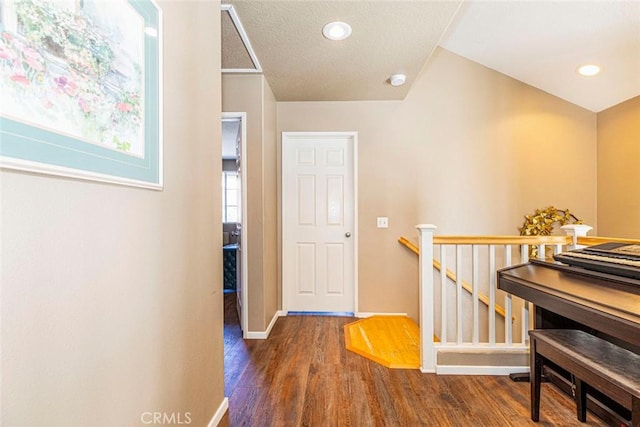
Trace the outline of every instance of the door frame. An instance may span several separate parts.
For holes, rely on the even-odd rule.
[[[247,160],[246,156],[247,150],[246,124],[247,120],[247,112],[222,112],[221,121],[239,119],[241,126],[240,161],[241,201],[241,223],[242,225],[240,238],[241,276],[240,290],[241,292],[241,315],[239,320],[244,340],[247,338],[248,320],[248,294],[249,290],[248,283],[248,269],[247,232],[248,228],[247,207]]]
[[[353,208],[354,222],[353,243],[353,312],[356,316],[358,312],[358,297],[359,293],[358,280],[358,243],[359,237],[358,214],[358,131],[327,131],[323,132],[315,131],[311,132],[291,131],[283,131],[281,135],[281,176],[284,176],[284,169],[286,166],[284,162],[285,144],[287,142],[302,138],[308,138],[345,137],[351,139],[353,146],[352,166],[353,178]],[[284,313],[288,313],[289,303],[289,290],[285,288],[283,279],[281,283],[282,301],[282,309]],[[284,248],[285,226],[281,222],[281,228],[280,239],[283,244],[281,255],[281,271],[284,271]],[[280,190],[282,196],[280,202],[280,211],[282,212],[284,208],[284,179],[281,179]]]

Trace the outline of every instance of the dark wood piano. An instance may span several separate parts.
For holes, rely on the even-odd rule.
[[[535,307],[534,328],[569,328],[582,330],[607,340],[636,353],[640,354],[640,280],[617,276],[565,265],[560,263],[534,260],[528,263],[503,269],[498,272],[498,288],[533,303]],[[630,416],[629,411],[601,394],[595,392],[588,402],[589,409],[601,418],[612,425],[620,426],[623,419],[629,420]],[[550,367],[544,375],[566,392],[571,394],[571,383],[568,374],[558,367]]]

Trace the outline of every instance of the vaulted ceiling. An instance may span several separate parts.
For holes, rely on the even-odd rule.
[[[232,69],[260,66],[278,101],[330,101],[403,99],[436,48],[441,47],[592,111],[600,111],[640,94],[640,1],[532,1],[362,0],[357,1],[311,0],[230,0],[258,59],[253,60],[245,51],[238,32],[231,24],[232,20],[223,13],[223,68]],[[326,40],[321,33],[323,25],[336,20],[348,22],[354,30],[350,38],[338,42]],[[584,63],[597,63],[603,71],[595,77],[582,77],[575,70]],[[388,79],[394,72],[407,74],[407,84],[399,87],[390,86]]]

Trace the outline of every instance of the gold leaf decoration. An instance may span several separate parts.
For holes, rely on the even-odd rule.
[[[582,221],[574,215],[567,209],[563,210],[550,206],[543,209],[536,209],[535,215],[525,215],[525,221],[523,225],[519,230],[521,236],[546,236],[551,235],[556,224],[560,226],[571,224],[582,224]],[[536,245],[529,248],[529,257],[534,258],[538,256],[538,249]]]

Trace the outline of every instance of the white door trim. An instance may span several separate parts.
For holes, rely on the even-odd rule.
[[[240,169],[241,191],[241,217],[242,227],[240,236],[241,238],[240,244],[241,249],[240,253],[241,259],[241,299],[242,309],[240,323],[243,334],[243,338],[247,339],[248,327],[248,263],[247,238],[248,234],[247,201],[247,160],[246,155],[247,151],[246,130],[247,115],[246,112],[222,112],[222,120],[229,119],[240,119],[241,123]]]
[[[353,143],[353,191],[354,231],[353,235],[354,243],[353,276],[354,280],[353,299],[353,314],[358,313],[358,242],[359,238],[358,215],[358,132],[354,131],[334,132],[291,132],[287,131],[282,132],[281,141],[283,147],[286,139],[317,137],[347,137],[352,139]],[[288,312],[289,304],[289,294],[284,290],[284,280],[281,284],[282,304],[283,314]],[[284,194],[284,182],[281,182],[280,194]],[[281,228],[281,241],[284,242],[284,227]],[[280,210],[282,211],[284,201],[280,200]],[[284,266],[282,263],[280,271],[284,271]],[[281,259],[284,263],[284,257],[281,252]],[[281,159],[282,168],[286,167]],[[284,153],[284,146],[281,150],[282,156]]]

